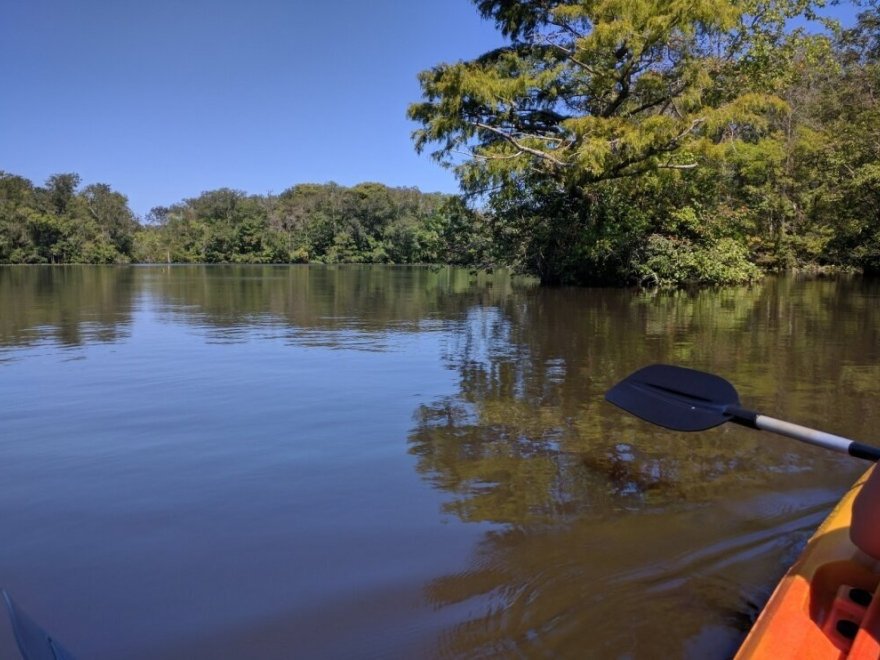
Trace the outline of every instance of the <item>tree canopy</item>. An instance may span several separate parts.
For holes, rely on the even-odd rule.
[[[840,219],[835,209],[820,219],[817,198],[804,207],[793,201],[797,189],[826,183],[810,149],[820,137],[842,147],[847,138],[831,125],[838,120],[815,104],[823,96],[827,104],[856,79],[871,89],[870,72],[876,65],[877,8],[864,11],[855,30],[843,32],[828,20],[822,33],[790,28],[794,20],[816,19],[817,2],[806,0],[474,0],[480,15],[493,21],[509,43],[472,60],[438,65],[420,74],[423,100],[410,106],[408,115],[422,126],[414,134],[415,145],[455,171],[465,192],[484,201],[491,212],[499,255],[550,282],[622,282],[662,283],[746,281],[757,276],[758,266],[783,267],[799,263],[844,261],[831,250],[842,227],[819,226]],[[852,108],[856,112],[876,110],[876,97],[867,95]],[[868,117],[850,125],[850,134],[866,129]]]
[[[52,175],[43,187],[35,187],[28,179],[0,171],[0,263],[117,263],[130,261],[134,235],[138,227],[137,220],[129,208],[127,198],[104,184],[91,184],[79,191],[80,177],[72,173]]]

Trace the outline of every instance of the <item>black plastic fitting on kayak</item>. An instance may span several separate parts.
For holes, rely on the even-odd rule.
[[[845,619],[840,619],[837,623],[835,627],[838,633],[845,638],[851,640],[855,638],[859,631],[859,624],[853,621]]]
[[[872,594],[868,590],[857,588],[853,588],[848,591],[848,596],[851,601],[863,607],[867,608],[870,604],[873,598]]]

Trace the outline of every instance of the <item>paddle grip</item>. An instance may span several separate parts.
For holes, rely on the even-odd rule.
[[[848,453],[852,456],[858,458],[876,462],[876,461],[880,460],[880,449],[855,441],[853,441],[848,448]]]

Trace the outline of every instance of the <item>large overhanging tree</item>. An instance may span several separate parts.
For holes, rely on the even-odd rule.
[[[424,100],[409,107],[409,116],[421,124],[414,137],[417,150],[431,149],[436,160],[454,169],[465,192],[488,194],[490,203],[520,217],[523,205],[539,208],[535,198],[562,197],[570,206],[587,197],[603,182],[631,178],[657,171],[685,171],[697,168],[707,145],[723,140],[751,139],[765,129],[772,114],[784,110],[784,104],[775,94],[781,84],[782,60],[792,53],[785,29],[791,18],[812,12],[812,0],[532,0],[474,0],[483,17],[494,21],[509,43],[474,60],[440,65],[419,74]]]

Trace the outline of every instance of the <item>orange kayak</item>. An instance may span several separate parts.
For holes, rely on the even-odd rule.
[[[808,659],[879,659],[880,655],[880,562],[866,554],[853,544],[850,538],[853,503],[870,475],[870,469],[850,489],[811,538],[803,552],[782,579],[736,655],[738,660],[755,659],[779,660],[787,658]]]

